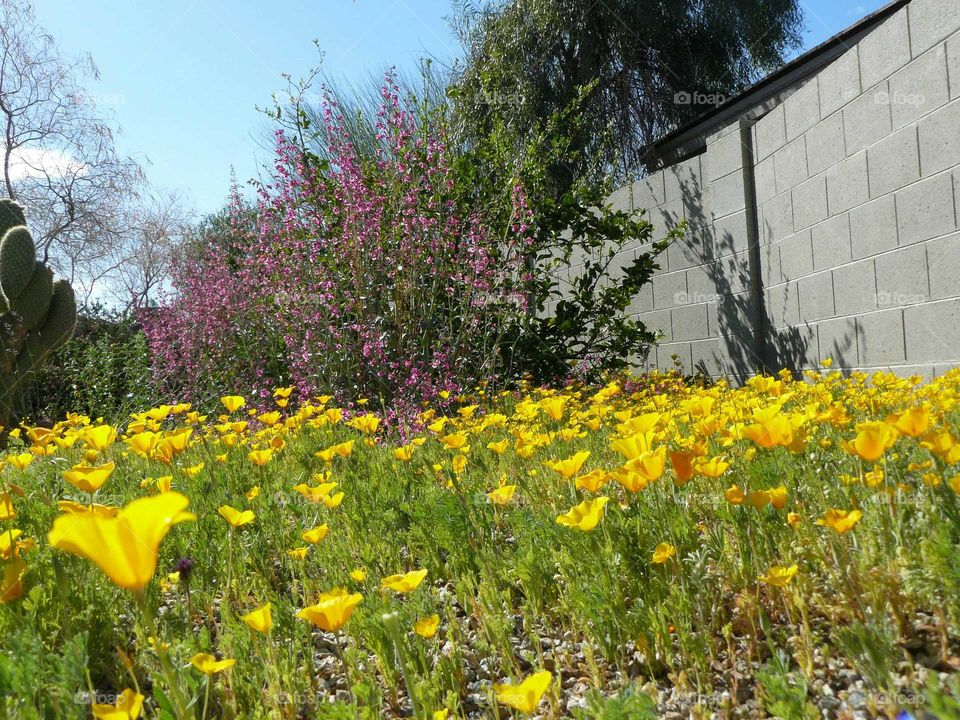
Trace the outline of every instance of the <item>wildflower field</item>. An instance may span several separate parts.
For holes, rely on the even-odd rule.
[[[442,396],[420,416],[422,431],[385,430],[374,415],[337,409],[329,397],[298,398],[285,387],[274,392],[273,408],[250,409],[243,397],[228,396],[207,416],[186,405],[156,407],[117,427],[75,415],[49,429],[24,427],[13,432],[3,459],[0,541],[0,702],[6,717],[321,718],[611,717],[779,717],[960,716],[955,699],[960,611],[960,483],[959,370],[926,384],[889,375],[843,377],[830,371],[798,379],[757,376],[740,388],[691,383],[672,373],[620,379],[603,386]]]

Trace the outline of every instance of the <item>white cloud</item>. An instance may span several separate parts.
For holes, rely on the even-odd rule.
[[[30,148],[21,148],[14,152],[11,158],[10,175],[14,182],[31,177],[38,177],[47,175],[55,177],[75,174],[83,166],[68,153],[58,149]]]

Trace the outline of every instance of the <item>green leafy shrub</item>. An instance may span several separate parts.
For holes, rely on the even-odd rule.
[[[154,381],[145,337],[130,315],[95,304],[80,310],[77,327],[73,338],[50,356],[46,364],[37,372],[37,380],[28,400],[28,414],[35,419],[58,420],[70,412],[111,419],[123,418],[132,411],[149,407],[158,400],[158,389]]]

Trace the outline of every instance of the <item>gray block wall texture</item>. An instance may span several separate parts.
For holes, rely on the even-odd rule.
[[[900,374],[933,377],[960,362],[960,0],[912,0],[842,52],[835,60],[781,95],[762,117],[739,117],[706,138],[704,152],[654,173],[610,197],[614,207],[645,210],[660,235],[682,219],[688,224],[687,237],[661,257],[662,269],[631,307],[631,313],[664,336],[648,359],[649,366],[672,367],[674,354],[689,368],[698,367],[715,376],[745,377],[759,368],[762,354],[768,368],[812,369],[831,356],[835,369],[872,371],[889,368]],[[625,261],[646,248],[628,248]],[[757,315],[759,287],[762,291],[762,318]]]

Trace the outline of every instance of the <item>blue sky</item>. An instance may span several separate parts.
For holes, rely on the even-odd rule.
[[[149,177],[157,186],[182,190],[201,213],[220,208],[227,191],[231,166],[241,181],[256,175],[258,164],[269,157],[260,146],[264,118],[254,108],[269,105],[272,93],[283,88],[282,72],[298,77],[320,59],[312,41],[316,38],[325,54],[325,65],[335,76],[358,82],[390,65],[414,70],[418,58],[428,54],[448,63],[459,50],[446,19],[451,12],[449,0],[274,0],[270,1],[178,0],[156,3],[139,0],[36,0],[37,17],[68,54],[91,52],[102,78],[89,89],[110,109],[123,132],[119,139],[120,150],[146,162]],[[834,0],[800,0],[806,15],[805,46],[812,47],[883,4],[885,0],[838,1]]]

